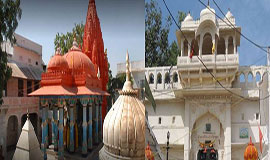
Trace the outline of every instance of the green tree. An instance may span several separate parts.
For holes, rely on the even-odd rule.
[[[1,30],[0,39],[0,45],[2,46],[3,42],[10,42],[12,46],[16,41],[15,37],[14,36],[15,29],[16,29],[18,25],[18,21],[21,17],[22,11],[20,7],[20,0],[0,0],[0,32]],[[7,62],[8,62],[7,58],[7,54],[5,50],[5,48],[0,47],[0,106],[3,102],[2,98],[3,96],[3,90],[5,85],[12,74],[12,71],[10,67],[8,67]]]
[[[145,32],[145,66],[147,67],[160,66],[167,66],[176,65],[177,63],[177,56],[180,55],[180,51],[178,47],[176,42],[174,41],[170,44],[168,40],[168,36],[170,31],[171,23],[172,25],[171,18],[169,15],[165,20],[165,24],[162,23],[162,18],[163,20],[161,9],[159,8],[157,3],[152,0],[148,3],[146,1],[145,9],[146,13],[145,18],[145,23],[146,27]],[[181,23],[187,15],[184,12],[178,11],[177,20],[178,25],[181,26]]]
[[[172,17],[168,16],[165,21],[166,25],[162,24],[162,13],[160,8],[159,8],[157,3],[152,0],[150,2],[146,2],[145,7],[145,65],[146,67],[159,66],[163,66],[166,61],[166,57],[168,54],[169,50],[169,46],[168,35],[170,30],[171,22],[171,18]]]
[[[75,25],[71,32],[67,32],[66,34],[61,33],[57,33],[54,41],[55,49],[56,50],[59,46],[63,54],[64,54],[68,52],[68,51],[72,46],[74,38],[75,37],[77,42],[80,47],[82,47],[83,41],[84,29],[85,25],[83,23],[77,24],[75,22]]]

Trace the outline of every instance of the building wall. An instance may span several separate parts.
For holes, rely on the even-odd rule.
[[[14,50],[12,58],[14,61],[19,62],[23,64],[26,64],[27,65],[41,67],[42,65],[42,59],[41,55],[38,54],[34,52],[18,46],[14,46]]]
[[[7,83],[7,96],[10,97],[17,97],[18,95],[18,79],[13,77],[9,79]]]

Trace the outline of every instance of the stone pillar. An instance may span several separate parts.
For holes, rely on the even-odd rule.
[[[188,61],[189,63],[191,60],[189,57],[190,57],[191,45],[192,45],[190,40],[188,40]],[[189,44],[190,44],[190,45],[189,46]]]
[[[236,39],[234,35],[233,40],[234,50],[234,54],[236,54]]]
[[[83,129],[83,135],[82,150],[82,154],[83,156],[87,156],[87,129],[86,114],[86,106],[88,106],[84,104],[83,107],[83,125],[82,123]]]
[[[93,118],[92,113],[92,102],[89,106],[89,114],[88,129],[88,148],[89,150],[93,149],[93,136],[92,121]]]
[[[46,125],[47,127],[47,122],[46,113],[47,109],[46,111],[47,106],[43,106],[42,111],[42,141],[41,148],[43,152],[43,159],[46,160],[47,160],[47,156],[46,149],[47,145],[46,147],[46,137],[47,139],[46,135],[48,134],[45,134],[49,132],[45,129],[47,129]]]
[[[99,127],[100,125],[99,130],[99,138],[101,141],[102,137],[102,127],[103,129],[102,124],[102,97],[101,95],[99,102]]]
[[[226,37],[225,40],[225,49],[226,59],[226,63],[228,60],[228,37]]]
[[[231,160],[231,121],[230,123],[231,119],[231,107],[229,103],[227,103],[226,106],[226,114],[225,123],[226,125],[224,137],[225,137],[224,150],[225,151],[224,156],[225,157],[224,160]]]
[[[64,158],[64,144],[63,140],[64,142],[63,135],[63,121],[64,117],[63,112],[63,107],[62,105],[59,109],[59,126],[58,124],[59,136],[58,151],[58,159],[63,160]]]
[[[199,55],[200,59],[202,56],[202,49],[203,39],[202,35],[200,35],[199,46]]]
[[[47,107],[44,109],[46,109],[45,113],[46,123],[46,129],[45,136],[46,140],[45,138],[46,142],[46,148],[48,148],[49,142],[49,134],[48,136],[49,131],[48,120],[48,114],[49,106],[45,106]]]
[[[53,117],[52,124],[53,122],[52,129],[52,138],[54,146],[54,151],[57,151],[58,149],[58,125],[57,127],[58,123],[58,108],[59,107],[55,106],[53,108]]]
[[[98,127],[99,129],[98,125],[99,109],[98,101],[94,101],[96,102],[95,105],[96,103],[95,108],[95,116],[96,114],[95,119],[95,124],[96,122],[95,127],[95,142],[97,145],[99,141],[98,138]]]
[[[189,102],[185,102],[185,130],[184,145],[184,160],[189,160],[190,154],[190,131],[189,124],[190,118],[189,118],[190,116],[190,112],[189,114],[190,107]],[[185,101],[187,101],[186,99]]]
[[[183,47],[184,49],[184,43],[182,42],[184,42],[182,38],[180,44],[181,42],[181,56],[182,58],[184,53],[182,52],[184,52]]]
[[[70,140],[69,144],[70,146],[69,145],[69,150],[70,152],[74,152],[74,106],[72,105],[70,105],[70,131],[69,142]]]

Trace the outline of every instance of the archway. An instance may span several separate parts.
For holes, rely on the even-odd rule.
[[[191,148],[190,155],[191,159],[195,159],[197,160],[198,153],[199,153],[201,149],[214,149],[217,153],[218,157],[222,157],[224,152],[224,131],[222,125],[217,117],[212,114],[208,112],[203,115],[196,120],[193,126],[192,131],[193,131],[191,135]]]
[[[18,138],[18,120],[16,116],[15,115],[11,115],[13,116],[10,116],[8,120],[7,131],[7,135],[6,140],[7,140],[6,144],[7,148],[7,152],[11,150],[14,150],[16,147],[17,142]]]
[[[202,55],[211,55],[212,53],[212,46],[213,46],[211,34],[210,33],[206,33],[203,38],[202,53]]]

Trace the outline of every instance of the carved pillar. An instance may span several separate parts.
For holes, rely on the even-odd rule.
[[[88,105],[84,104],[83,105],[83,125],[82,123],[83,129],[83,135],[82,150],[82,155],[85,156],[87,155],[87,129],[86,114],[86,106]]]
[[[92,114],[93,101],[89,106],[89,114],[88,129],[88,148],[89,150],[93,149],[93,135],[92,122],[93,117]]]
[[[95,124],[96,122],[95,127],[95,142],[97,145],[99,141],[98,140],[98,131],[99,133],[98,128],[99,128],[98,125],[99,124],[98,121],[99,117],[98,119],[99,115],[98,117],[99,113],[99,107],[97,99],[95,102],[95,116],[96,114],[95,119]]]
[[[59,126],[58,124],[59,136],[58,151],[58,159],[62,159],[60,160],[64,159],[64,144],[63,139],[64,141],[63,136],[63,117],[64,119],[63,111],[63,107],[62,105],[59,109]]]
[[[102,96],[101,96],[98,102],[99,102],[99,138],[101,141],[102,137]]]
[[[53,117],[52,124],[53,122],[52,128],[53,132],[52,130],[52,136],[54,147],[54,151],[57,151],[58,149],[58,125],[57,127],[58,123],[58,108],[59,107],[55,106],[53,108]]]
[[[188,38],[188,57],[190,57],[191,46],[191,42]],[[190,62],[190,58],[188,58],[188,62]],[[189,46],[189,44],[190,44],[190,45]]]
[[[224,148],[225,152],[224,156],[225,156],[224,160],[231,160],[231,121],[230,123],[231,119],[231,107],[229,103],[227,103],[226,106],[226,117],[225,122],[226,120],[225,124],[226,124],[225,132],[224,136],[225,134],[225,139]]]
[[[190,106],[189,101],[188,103],[186,99],[185,102],[185,130],[184,145],[184,160],[189,160],[190,154],[190,130],[189,125],[190,117],[189,119],[190,115]]]
[[[74,152],[74,104],[70,105],[70,134],[69,138],[70,144],[69,142],[70,147],[69,145],[69,150],[70,152]]]
[[[47,148],[46,141],[47,137],[46,137],[48,132],[47,129],[47,119],[46,115],[48,114],[46,114],[47,108],[46,110],[47,106],[45,105],[43,105],[42,108],[42,141],[41,148],[43,152],[43,154],[44,160],[47,160],[47,156],[46,149]]]

